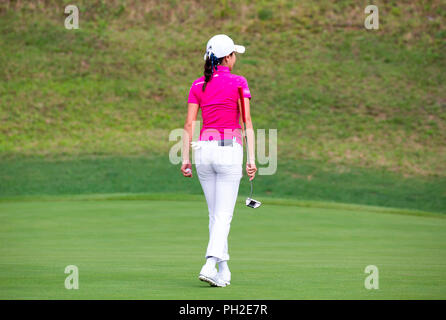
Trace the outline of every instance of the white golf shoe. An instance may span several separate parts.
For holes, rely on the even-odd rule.
[[[224,287],[226,286],[226,282],[219,278],[217,270],[215,267],[209,267],[208,265],[204,265],[201,270],[198,278],[202,281],[209,283],[211,286],[216,287]]]
[[[219,271],[217,275],[219,279],[221,279],[226,286],[230,285],[231,277],[231,272],[228,270],[221,270],[223,271]]]

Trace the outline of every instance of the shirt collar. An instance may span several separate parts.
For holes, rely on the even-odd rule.
[[[230,72],[229,67],[220,65],[217,66],[218,70],[215,72]]]

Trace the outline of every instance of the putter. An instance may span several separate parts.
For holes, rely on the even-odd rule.
[[[246,200],[246,204],[247,206],[255,209],[256,208],[260,207],[261,203],[261,202],[254,199],[252,199],[253,185],[252,181],[250,181],[251,186],[251,190],[250,197],[249,196]]]
[[[245,115],[245,106],[243,93],[243,89],[242,87],[238,87],[239,97],[240,95],[241,106],[241,110],[240,110],[242,121],[241,125],[242,127],[242,133],[244,141],[247,147],[247,153],[248,163],[249,161],[249,150],[247,140],[245,133],[245,124],[246,120]],[[254,209],[260,207],[261,203],[261,202],[252,198],[253,190],[253,183],[251,179],[250,182],[250,195],[246,200],[246,206],[247,206]]]

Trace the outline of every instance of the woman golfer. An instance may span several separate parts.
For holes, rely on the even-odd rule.
[[[196,170],[207,202],[209,214],[209,240],[205,257],[207,259],[199,274],[199,279],[208,283],[212,286],[224,287],[230,284],[231,274],[227,263],[229,259],[228,248],[228,235],[242,175],[243,151],[243,145],[241,132],[238,87],[242,87],[245,106],[246,129],[249,149],[249,160],[246,164],[246,170],[250,180],[254,179],[257,169],[255,165],[253,128],[251,122],[249,101],[251,97],[247,82],[244,77],[231,73],[236,61],[236,53],[244,53],[245,47],[236,45],[227,35],[216,35],[208,41],[205,54],[204,75],[194,81],[190,89],[188,100],[188,112],[184,128],[181,172],[186,177],[192,177],[191,164],[189,154],[190,143],[194,151]],[[193,123],[196,119],[199,107],[201,108],[203,123],[198,142],[191,142],[193,133]]]

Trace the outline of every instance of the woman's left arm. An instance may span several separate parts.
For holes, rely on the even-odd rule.
[[[191,169],[190,157],[189,153],[190,149],[190,144],[192,140],[194,127],[193,126],[197,116],[199,105],[194,103],[188,103],[188,111],[184,127],[182,141],[182,165],[181,169],[183,176],[188,177],[192,177],[192,171],[186,171],[186,169]]]
[[[250,109],[250,98],[244,98],[245,109],[246,131],[245,133],[248,146],[248,151],[249,159],[247,159],[246,168],[247,173],[251,180],[253,180],[257,171],[257,168],[255,162],[255,139],[253,126],[251,118]]]

